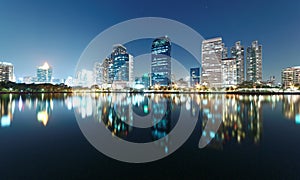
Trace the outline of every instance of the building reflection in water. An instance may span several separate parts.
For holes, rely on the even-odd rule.
[[[37,120],[43,124],[45,126],[47,125],[48,121],[52,111],[53,111],[53,102],[52,98],[44,98],[44,94],[41,94],[43,95],[39,98],[36,98],[36,112]]]
[[[291,95],[287,95],[283,97],[283,103],[282,109],[284,116],[288,119],[294,120],[296,124],[300,124],[300,96]]]
[[[165,153],[168,153],[168,148],[169,140],[168,133],[172,130],[172,125],[176,124],[180,111],[180,99],[177,97],[169,95],[157,94],[145,95],[141,94],[131,95],[123,93],[118,94],[96,94],[93,96],[85,95],[87,96],[78,96],[73,99],[73,107],[76,113],[78,113],[82,119],[92,118],[94,120],[104,124],[112,133],[114,135],[124,139],[133,131],[137,131],[144,128],[134,127],[134,121],[143,121],[143,118],[149,115],[153,125],[144,129],[148,129],[149,134],[146,134],[148,140],[153,141],[166,137],[165,139],[158,144]],[[87,108],[92,109],[92,113],[86,114]],[[133,119],[133,117],[138,117],[140,118]]]
[[[155,125],[151,127],[151,136],[153,141],[160,139],[166,136],[167,136],[163,141],[158,144],[165,152],[166,153],[168,153],[169,147],[168,149],[168,144],[170,140],[168,134],[170,132],[171,128],[171,117],[172,113],[171,108],[171,102],[169,98],[165,98],[155,93],[154,97],[155,101],[152,104],[152,109],[154,116],[153,115],[153,120]],[[166,101],[164,102],[161,101]]]
[[[229,95],[224,98],[223,113],[223,123],[221,127],[223,132],[219,134],[221,136],[218,138],[222,139],[223,143],[228,142],[235,142],[240,143],[243,141],[254,143],[259,143],[261,138],[263,125],[262,114],[262,101],[261,96],[253,95],[248,96],[238,95]]]
[[[2,95],[1,96],[1,101],[0,99],[1,107],[0,111],[1,123],[1,127],[9,127],[11,124],[12,119],[13,121],[13,117],[15,106],[15,101],[13,99],[12,94],[4,94]]]
[[[0,119],[1,127],[8,127],[12,125],[12,123],[15,111],[15,106],[17,106],[17,111],[18,109],[21,114],[25,111],[30,111],[32,110],[36,112],[36,117],[38,122],[40,122],[45,126],[47,125],[50,117],[53,110],[54,104],[53,99],[63,102],[71,99],[73,98],[69,96],[71,95],[61,94],[57,94],[45,93],[47,94],[42,93],[42,94],[29,95],[21,94],[23,95],[17,94],[1,94],[0,105]],[[70,111],[69,106],[67,106],[67,107]]]
[[[201,94],[201,100],[199,105],[201,109],[200,113],[203,113],[199,116],[202,117],[202,129],[201,138],[199,143],[199,147],[202,148],[206,146],[208,144],[211,146],[217,146],[218,148],[219,144],[217,143],[213,143],[217,141],[210,142],[213,138],[219,139],[220,135],[218,134],[221,133],[220,128],[220,124],[222,123],[224,106],[224,96],[222,95],[217,94],[215,95],[211,94],[205,95]]]
[[[94,120],[104,123],[107,128],[115,135],[122,138],[126,138],[134,129],[133,124],[134,124],[133,113],[137,114],[141,117],[145,116],[152,112],[153,114],[152,119],[154,124],[151,128],[151,140],[154,141],[163,137],[167,137],[166,142],[159,145],[163,148],[166,153],[168,152],[168,143],[172,143],[168,135],[178,120],[180,108],[184,108],[190,112],[189,116],[195,117],[198,116],[201,121],[201,135],[207,138],[206,140],[210,146],[221,150],[226,143],[243,143],[258,144],[262,138],[263,124],[263,112],[262,107],[266,105],[271,107],[272,110],[282,103],[284,115],[295,120],[296,122],[300,123],[300,108],[300,96],[295,95],[291,96],[275,95],[241,95],[201,94],[138,94],[134,95],[122,94],[93,94],[95,95],[76,96],[73,100],[72,104],[76,112],[80,114],[82,118],[93,117]],[[217,124],[217,128],[213,131],[206,132],[204,128],[208,125],[212,127]],[[197,108],[200,109],[200,114],[196,114]]]
[[[185,116],[198,117],[201,122],[201,131],[199,135],[206,136],[212,140],[208,146],[222,149],[226,143],[237,143],[250,142],[255,144],[259,143],[262,137],[263,125],[263,107],[269,106],[274,111],[278,106],[282,106],[282,112],[283,116],[294,121],[296,124],[300,124],[300,95],[252,95],[188,94],[127,94],[123,93],[115,94],[96,93],[94,94],[83,94],[71,96],[67,96],[63,94],[58,96],[41,94],[35,96],[12,94],[2,94],[0,102],[0,117],[1,127],[7,127],[11,126],[13,119],[16,104],[20,113],[29,110],[35,110],[37,120],[46,126],[52,113],[55,99],[64,102],[64,106],[69,110],[74,110],[83,119],[91,119],[103,124],[111,131],[113,136],[117,136],[125,139],[138,128],[133,126],[135,121],[142,121],[144,117],[150,116],[154,125],[148,128],[148,134],[142,134],[149,136],[147,141],[154,141],[166,137],[164,142],[157,145],[168,154],[168,144],[172,142],[168,135],[177,122],[182,107],[191,112]],[[211,126],[221,121],[217,131],[205,132],[205,128],[209,121]],[[134,115],[140,116],[140,119],[133,119]],[[196,113],[199,108],[200,114]]]

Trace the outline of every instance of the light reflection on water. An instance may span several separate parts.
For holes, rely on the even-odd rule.
[[[1,148],[0,179],[55,179],[102,179],[114,179],[144,177],[156,179],[166,175],[170,179],[193,179],[235,179],[299,179],[300,143],[300,95],[266,95],[260,96],[208,94],[59,94],[45,94],[32,95],[4,94],[0,95],[0,136]],[[86,122],[92,121],[95,125],[104,125],[111,133],[114,138],[118,137],[133,142],[149,142],[167,136],[166,140],[156,145],[163,152],[170,153],[169,145],[175,140],[167,134],[179,123],[178,117],[183,109],[185,110],[183,122],[191,116],[198,120],[194,131],[186,143],[173,154],[157,161],[145,164],[134,164],[118,162],[104,155],[92,147],[83,135],[74,116],[74,112],[81,117],[81,121]],[[152,120],[153,125],[148,128],[138,128],[134,126],[148,118]],[[209,142],[205,148],[199,149],[198,144],[200,137]],[[216,131],[206,131],[206,126],[214,126],[217,122],[221,122]]]
[[[201,125],[199,136],[203,136],[215,140],[208,145],[222,149],[223,145],[229,142],[236,143],[250,142],[254,144],[260,143],[263,131],[263,107],[269,107],[274,110],[279,107],[282,111],[283,117],[292,121],[296,124],[300,123],[300,95],[232,95],[210,94],[129,94],[122,93],[118,94],[90,94],[72,95],[62,94],[58,95],[44,94],[33,96],[25,95],[1,94],[0,110],[1,128],[9,128],[14,121],[14,115],[15,111],[23,112],[27,110],[34,110],[36,113],[36,121],[40,122],[43,126],[47,126],[50,118],[55,107],[53,101],[58,101],[62,103],[65,108],[71,111],[74,110],[82,119],[93,120],[103,124],[111,131],[113,136],[117,136],[130,141],[145,142],[159,139],[168,135],[178,120],[180,109],[184,108],[190,112],[186,118],[199,116],[198,120]],[[140,128],[134,127],[135,121],[139,121],[150,114],[153,125],[145,133],[139,134],[143,137],[135,137],[137,131],[141,132]],[[221,122],[220,126],[216,132],[212,131],[206,132],[204,129],[208,122],[214,123]],[[164,146],[167,150],[167,144],[171,142],[166,142]],[[200,114],[196,114],[197,110],[200,110]],[[135,119],[138,114],[139,120]]]

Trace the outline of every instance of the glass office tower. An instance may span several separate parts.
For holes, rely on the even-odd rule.
[[[240,41],[239,41],[234,44],[236,45],[231,48],[231,57],[235,59],[236,63],[236,68],[237,83],[240,84],[244,82],[245,80],[244,63],[244,47],[242,46]]]
[[[151,85],[154,86],[154,85],[167,86],[172,83],[171,82],[171,43],[170,39],[166,36],[165,37],[161,37],[156,39],[152,42],[151,53]]]
[[[260,45],[259,46],[258,41],[253,41],[252,44],[252,46],[247,48],[247,81],[252,82],[261,82],[262,80],[262,45]]]
[[[194,68],[190,68],[190,86],[192,87],[198,84],[200,84],[200,68],[198,67]]]
[[[39,66],[37,69],[37,82],[42,83],[50,83],[52,78],[52,67],[47,64],[49,63],[45,62],[43,66]]]

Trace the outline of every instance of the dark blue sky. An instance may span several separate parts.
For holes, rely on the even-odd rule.
[[[117,23],[134,18],[150,16],[174,19],[187,25],[194,29],[205,38],[221,36],[227,47],[231,47],[239,39],[245,47],[250,45],[253,40],[258,40],[263,46],[263,76],[265,80],[271,75],[275,75],[279,82],[281,69],[288,66],[300,65],[299,53],[300,49],[300,0],[287,0],[283,1],[269,0],[198,0],[170,1],[166,0],[136,1],[113,0],[109,1],[92,0],[88,1],[80,0],[53,0],[49,1],[37,0],[0,0],[0,61],[12,62],[15,67],[15,73],[17,77],[29,75],[35,75],[37,66],[41,65],[46,61],[54,67],[54,77],[64,78],[74,73],[77,62],[82,52],[92,39],[102,31]]]

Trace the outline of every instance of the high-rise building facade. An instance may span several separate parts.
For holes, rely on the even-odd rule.
[[[227,59],[222,59],[222,77],[223,87],[230,87],[238,84],[237,78],[237,63],[236,58],[225,58]]]
[[[127,62],[126,60],[126,73],[129,73],[127,74],[129,75],[126,74],[126,76],[128,76],[128,77],[128,81],[132,83],[134,82],[134,76],[133,71],[134,65],[133,56],[129,54],[129,58]]]
[[[101,62],[95,62],[94,65],[94,74],[95,84],[100,85],[101,85],[105,82],[103,82],[104,78],[103,77],[104,73],[104,69]]]
[[[253,41],[252,44],[252,46],[247,48],[246,59],[247,57],[247,72],[246,70],[247,77],[247,81],[252,82],[261,82],[262,80],[262,45],[260,45],[259,46],[258,41]]]
[[[192,87],[198,84],[200,84],[200,68],[198,67],[194,68],[191,68],[190,71],[190,86]]]
[[[113,71],[113,66],[112,59],[110,58],[105,58],[102,63],[103,71],[103,83],[106,84],[111,84],[113,81],[114,76]]]
[[[240,41],[239,41],[234,44],[236,45],[231,48],[231,57],[235,59],[236,63],[236,69],[237,83],[240,84],[244,82],[245,80],[244,63],[244,47],[242,46]]]
[[[0,79],[1,83],[3,81],[14,81],[14,68],[12,64],[10,63],[4,62],[0,62]]]
[[[135,83],[136,87],[142,88],[146,88],[146,89],[150,87],[150,74],[148,73],[147,73],[143,74],[143,75],[139,77],[135,77]]]
[[[222,61],[222,57],[225,57],[226,51],[223,50],[227,48],[225,48],[221,37],[210,39],[202,41],[202,64],[201,79],[201,83],[209,87],[213,87],[218,88],[222,87],[222,72],[221,67]]]
[[[122,45],[118,44],[113,47],[113,50],[111,54],[112,66],[112,73],[113,77],[109,77],[114,81],[125,81],[132,82],[134,81],[133,76],[133,56],[127,53],[127,49]]]
[[[300,66],[296,66],[294,67],[290,67],[283,69],[281,75],[282,81],[282,85],[285,87],[290,87],[296,85],[300,85]]]
[[[151,53],[151,85],[154,86],[154,85],[167,86],[171,84],[171,43],[170,39],[166,36],[165,37],[161,37],[156,39],[152,42]]]
[[[43,66],[39,66],[37,69],[37,82],[40,83],[50,83],[52,78],[52,67],[47,64],[49,63],[45,62]]]
[[[93,84],[94,86],[94,72],[92,70],[82,69],[79,71],[77,71],[76,76],[74,81],[74,85],[77,86],[84,87],[88,87],[90,88]]]

